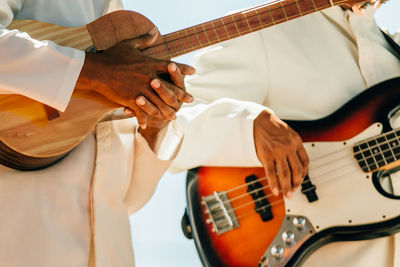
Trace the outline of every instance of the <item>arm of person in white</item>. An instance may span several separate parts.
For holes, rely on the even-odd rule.
[[[134,140],[134,164],[132,172],[131,181],[124,200],[129,214],[132,214],[138,210],[146,204],[153,194],[161,177],[169,167],[179,150],[183,139],[182,131],[175,121],[168,125],[167,131],[163,135],[158,137],[160,140],[159,144],[154,151],[150,148],[145,138],[137,131]]]
[[[0,1],[0,94],[18,94],[23,95],[64,112],[74,89],[75,84],[83,65],[85,55],[84,52],[76,49],[60,46],[50,41],[40,41],[33,39],[26,33],[21,32],[17,30],[8,30],[7,27],[14,17],[14,13],[21,7],[23,1],[10,0],[8,1]]]
[[[255,151],[253,131],[253,121],[262,111],[269,108],[262,105],[267,97],[268,93],[268,69],[264,45],[258,33],[253,33],[221,44],[206,50],[197,57],[194,63],[196,74],[187,78],[187,89],[196,99],[195,105],[185,105],[178,113],[178,120],[183,130],[185,137],[181,149],[170,170],[174,172],[181,171],[202,165],[213,166],[261,166]]]

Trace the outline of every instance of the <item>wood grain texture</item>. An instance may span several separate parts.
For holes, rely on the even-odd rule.
[[[93,45],[92,40],[88,32],[86,25],[79,27],[65,27],[56,25],[49,23],[39,21],[29,20],[15,20],[6,28],[11,29],[18,29],[19,31],[26,32],[33,38],[39,40],[50,40],[62,46],[72,47],[77,49],[84,50]]]

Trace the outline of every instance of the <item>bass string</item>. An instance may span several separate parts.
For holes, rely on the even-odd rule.
[[[242,189],[243,187],[247,187],[252,185],[256,183],[268,179],[266,178],[268,177],[264,176],[248,183],[243,183],[245,184],[230,189],[225,192],[227,193],[231,193],[238,190]],[[315,166],[314,165],[310,166],[309,170],[313,171],[317,171],[322,168],[325,168],[330,165],[334,164],[337,169],[336,164],[337,158],[333,158],[332,160],[325,162],[322,164]],[[343,150],[349,150],[349,147],[345,147],[343,148],[335,151],[324,155],[319,158],[317,158],[312,162],[314,163],[319,161],[317,160],[321,160],[329,155],[331,156],[335,154],[339,154],[343,152]],[[386,166],[387,162],[383,159],[381,160],[376,161],[377,164],[381,163]],[[322,174],[318,176],[314,177],[313,176],[313,180],[317,180],[322,176],[327,174],[325,173]],[[259,188],[254,190],[247,193],[249,194],[259,192]],[[349,161],[349,163],[344,165],[340,166],[341,168],[349,166],[353,162]],[[388,148],[390,149],[382,150],[382,153],[389,152],[393,149],[392,148]],[[304,181],[300,184],[303,185],[309,182],[308,181]],[[372,156],[368,157],[364,158],[367,159],[374,157]],[[394,148],[396,148],[400,147],[400,145],[398,146]],[[240,198],[241,196],[239,196],[235,198]],[[247,194],[242,195],[242,196],[246,196]]]
[[[264,199],[266,199],[273,196],[273,194],[268,194],[264,196],[259,198],[256,200],[250,201],[235,207],[235,208],[228,209],[225,211],[230,212],[234,212],[240,209],[248,206],[252,204],[254,204],[255,201],[260,201]],[[325,180],[325,181],[320,183],[319,186],[333,179],[337,179],[343,177],[343,176],[347,176],[353,173],[357,173],[356,172],[354,169],[353,171],[342,174],[338,174],[338,175]],[[254,211],[256,212],[264,208],[266,208],[272,206],[272,203],[256,208]],[[301,192],[297,191],[293,194],[305,193],[309,191],[314,190],[314,188],[309,188],[304,190]],[[224,203],[228,203],[229,201],[228,199],[227,201],[223,201]],[[266,188],[270,186],[267,185],[262,188]],[[282,193],[281,189],[279,192]]]
[[[235,191],[242,189],[243,187],[247,187],[259,182],[266,180],[268,178],[264,176],[255,180],[230,189],[224,192],[228,193],[232,193]],[[317,171],[320,169],[325,168],[330,165],[334,166],[337,168],[336,162],[336,158],[324,163],[326,165],[315,166],[317,167],[311,166],[310,166],[309,170],[313,171]],[[258,188],[254,190],[240,196],[239,196],[235,198],[239,198],[248,194],[255,193],[260,190]],[[320,179],[318,178],[326,174],[324,173],[318,176],[314,177],[313,176],[313,180]],[[352,164],[352,162],[351,161],[346,164],[341,166],[342,168],[348,166]],[[300,184],[303,185],[309,182],[308,181],[304,181]],[[264,186],[261,190],[262,189],[267,188]]]

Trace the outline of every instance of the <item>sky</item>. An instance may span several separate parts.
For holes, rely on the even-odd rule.
[[[131,228],[136,265],[138,267],[201,267],[193,242],[184,237],[180,228],[180,222],[185,206],[185,173],[175,174],[167,173],[162,179],[155,194],[147,205],[131,217]],[[126,9],[138,12],[144,15],[157,25],[162,35],[217,18],[221,17],[234,10],[251,7],[266,2],[259,0],[203,0],[199,1],[183,0],[122,0]],[[391,0],[380,8],[376,14],[377,24],[393,33],[400,28],[400,0]],[[194,53],[192,53],[173,60],[190,64]]]

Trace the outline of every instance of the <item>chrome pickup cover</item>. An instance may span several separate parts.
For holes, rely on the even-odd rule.
[[[239,224],[236,216],[233,210],[229,199],[225,191],[215,192],[211,195],[206,196],[202,198],[201,204],[205,206],[205,212],[208,217],[206,221],[207,224],[212,224],[213,228],[212,231],[218,234],[222,234],[223,233],[239,227]]]

